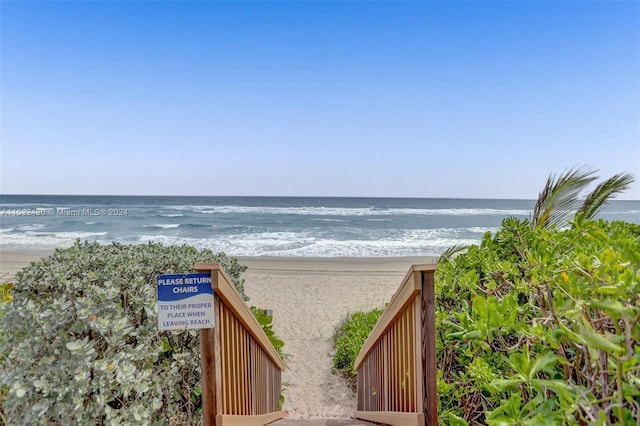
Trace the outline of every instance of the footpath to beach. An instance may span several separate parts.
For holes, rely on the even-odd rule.
[[[427,263],[431,259],[424,257],[392,258],[240,258],[240,263],[248,266],[248,270],[244,273],[246,293],[250,298],[249,304],[273,310],[273,329],[284,340],[287,368],[283,374],[283,381],[286,385],[284,409],[289,413],[289,419],[346,419],[352,416],[356,408],[356,395],[346,381],[332,372],[332,336],[335,328],[346,315],[353,312],[386,306],[397,289],[409,268],[414,263]],[[368,424],[351,419],[345,423],[327,422],[298,424],[319,425]]]

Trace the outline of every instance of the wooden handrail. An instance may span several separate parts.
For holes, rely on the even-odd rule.
[[[193,266],[197,272],[212,272],[211,283],[215,294],[219,296],[234,313],[238,319],[248,330],[255,339],[259,341],[261,345],[267,352],[272,361],[278,366],[282,372],[285,368],[284,363],[271,343],[254,316],[229,278],[218,263],[197,263]]]
[[[213,328],[200,330],[203,401],[203,425],[240,425],[244,426],[263,425],[284,417],[285,414],[278,406],[281,389],[281,373],[286,366],[240,295],[218,263],[196,263],[193,268],[199,272],[209,272],[214,293],[214,306],[216,322]]]
[[[395,425],[437,425],[437,405],[435,347],[435,314],[434,275],[437,265],[433,264],[412,265],[390,303],[365,342],[353,366],[358,371],[358,406],[355,417],[380,423]]]

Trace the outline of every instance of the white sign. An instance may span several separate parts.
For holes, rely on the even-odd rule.
[[[209,273],[191,273],[187,274],[173,274],[161,275],[157,276],[158,300],[158,326],[160,330],[170,330],[193,329],[213,328],[215,324],[214,309],[214,296]]]

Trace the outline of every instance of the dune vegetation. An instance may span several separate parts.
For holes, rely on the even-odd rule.
[[[640,226],[630,223],[595,220],[595,215],[605,201],[624,189],[634,179],[625,173],[606,180],[585,196],[583,192],[595,179],[593,171],[581,167],[549,179],[538,200],[531,220],[505,219],[496,234],[487,233],[479,245],[453,248],[443,255],[436,273],[436,314],[439,417],[442,424],[538,425],[561,424],[588,425],[637,424],[640,419]],[[348,345],[356,354],[363,339],[355,339]],[[347,321],[347,328],[358,324]],[[353,366],[342,366],[348,373]]]
[[[72,247],[57,250],[50,256],[33,263],[17,274],[11,293],[12,303],[0,305],[0,394],[5,424],[169,424],[180,425],[201,423],[201,407],[199,336],[197,330],[175,331],[158,331],[156,306],[156,278],[157,274],[191,272],[195,262],[219,262],[246,301],[241,273],[246,269],[233,258],[188,246],[165,247],[159,244],[127,245],[76,242]]]
[[[502,229],[492,236],[488,234],[479,246],[469,247],[467,252],[440,264],[436,273],[437,311],[436,316],[440,411],[447,424],[635,424],[640,416],[640,227],[634,224],[588,220],[578,216],[567,229],[535,227],[529,221],[505,220]]]

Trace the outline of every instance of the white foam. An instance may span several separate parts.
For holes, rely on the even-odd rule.
[[[152,228],[155,227],[165,229],[174,229],[179,227],[181,225],[179,224],[152,224],[148,225],[142,225],[142,227]]]
[[[270,232],[203,238],[193,238],[180,236],[158,235],[140,235],[135,242],[144,243],[151,241],[167,245],[177,245],[188,244],[200,249],[207,248],[216,251],[223,251],[232,256],[312,256],[316,257],[339,256],[365,257],[439,255],[451,246],[461,244],[465,245],[478,244],[481,240],[483,234],[492,228],[476,228],[476,238],[471,238],[467,228],[453,229],[443,228],[405,231],[391,230],[377,233],[378,237],[373,239],[373,232],[359,229],[350,230],[352,235],[362,236],[362,239],[348,238],[343,239],[322,237],[311,232]]]
[[[35,246],[49,248],[66,247],[72,245],[76,239],[93,241],[95,240],[102,243],[108,243],[108,240],[100,239],[98,237],[106,236],[108,232],[42,232],[29,231],[22,233],[4,233],[0,239],[0,245],[15,246],[19,247],[26,246]]]
[[[401,215],[415,215],[434,216],[438,215],[453,216],[474,216],[478,215],[501,216],[527,216],[531,214],[531,210],[511,209],[474,208],[468,209],[461,208],[457,209],[429,209],[407,208],[383,208],[369,207],[363,208],[329,207],[259,207],[237,206],[232,205],[222,206],[184,205],[186,206],[170,206],[169,208],[203,214],[259,214],[337,216],[378,216]]]
[[[42,224],[34,223],[36,224],[31,224],[19,226],[17,229],[21,231],[33,231],[45,228],[46,226],[46,224]]]
[[[377,240],[363,239],[346,239],[322,238],[305,233],[282,232],[199,238],[165,235],[141,235],[131,239],[122,237],[115,240],[124,243],[146,243],[151,241],[167,245],[177,245],[188,244],[200,249],[207,248],[216,251],[223,251],[232,256],[346,256],[357,257],[435,255],[442,254],[448,247],[458,244],[479,244],[481,234],[477,239],[456,237],[455,233],[447,232],[447,230],[417,230],[383,237]],[[55,248],[70,246],[78,238],[82,240],[95,240],[101,243],[110,243],[114,240],[102,238],[107,233],[70,232],[50,233],[29,232],[21,234],[13,234],[3,233],[0,244],[11,246],[38,246]]]

